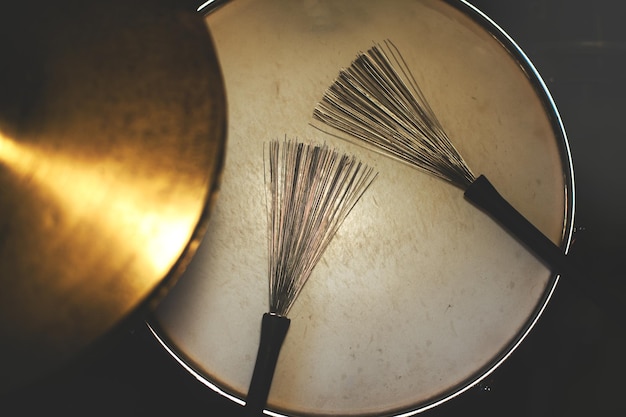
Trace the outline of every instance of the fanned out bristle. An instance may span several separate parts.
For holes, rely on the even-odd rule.
[[[364,53],[360,53],[348,68],[341,70],[338,77],[325,94],[314,110],[313,117],[325,124],[362,141],[368,147],[393,157],[448,181],[465,190],[476,178],[451,142],[431,108],[399,51],[390,41],[385,41],[385,47],[377,44]]]
[[[266,171],[269,241],[270,312],[283,316],[286,315],[333,237],[347,216],[377,175],[372,168],[358,161],[354,156],[340,155],[326,145],[313,145],[286,140],[269,142],[266,160]]]

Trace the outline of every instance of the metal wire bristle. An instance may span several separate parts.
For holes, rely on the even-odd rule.
[[[284,140],[269,142],[269,151],[266,157],[266,196],[268,203],[270,312],[283,316],[287,314],[320,258],[344,220],[378,174],[370,167],[356,160],[355,156],[341,155],[324,145],[317,146]]]
[[[338,77],[325,94],[314,110],[313,117],[325,124],[363,141],[368,147],[393,157],[448,181],[465,190],[476,178],[448,137],[424,96],[398,49],[389,41],[385,41],[385,48],[377,44],[365,53],[360,53],[348,68],[341,70]]]

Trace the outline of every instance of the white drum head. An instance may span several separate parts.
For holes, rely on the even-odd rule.
[[[356,54],[388,38],[400,49],[453,143],[476,174],[485,174],[506,198],[553,241],[567,247],[572,229],[573,177],[566,139],[557,113],[542,82],[527,59],[497,27],[465,3],[434,0],[348,1],[234,0],[206,17],[223,70],[228,100],[229,134],[222,186],[205,237],[187,271],[156,312],[151,327],[176,358],[210,386],[238,401],[245,399],[257,351],[262,314],[268,310],[267,237],[263,158],[263,143],[286,136],[314,143],[326,143],[375,167],[380,174],[338,232],[290,313],[291,325],[279,359],[267,407],[278,415],[324,416],[408,415],[432,406],[463,391],[493,370],[520,342],[538,318],[557,282],[549,270],[506,232],[468,202],[458,188],[397,161],[323,133],[311,126],[313,109],[342,67],[348,66]]]

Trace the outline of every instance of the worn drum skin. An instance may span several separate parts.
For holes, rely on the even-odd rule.
[[[261,315],[268,309],[266,205],[263,172],[263,146],[268,140],[286,137],[332,145],[376,167],[380,174],[340,229],[290,313],[291,325],[281,353],[267,407],[277,415],[325,416],[411,415],[459,394],[491,372],[516,348],[538,319],[559,280],[510,235],[464,199],[462,191],[416,169],[323,132],[312,126],[312,109],[341,69],[375,41],[391,40],[399,48],[455,146],[477,174],[486,174],[502,194],[547,236],[567,250],[573,225],[573,174],[566,138],[555,106],[532,65],[510,39],[481,13],[465,3],[433,0],[357,1],[267,1],[234,0],[207,16],[224,74],[228,100],[229,142],[221,191],[205,239],[186,273],[156,312],[150,325],[159,339],[185,367],[214,389],[239,402],[244,402],[258,347]]]

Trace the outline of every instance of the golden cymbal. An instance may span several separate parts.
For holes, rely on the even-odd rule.
[[[102,2],[61,1],[13,7],[1,20],[3,61],[0,65],[0,250],[0,392],[11,390],[62,366],[158,296],[179,276],[198,244],[218,181],[224,150],[226,115],[222,78],[211,38],[202,17],[186,1],[110,0]]]

